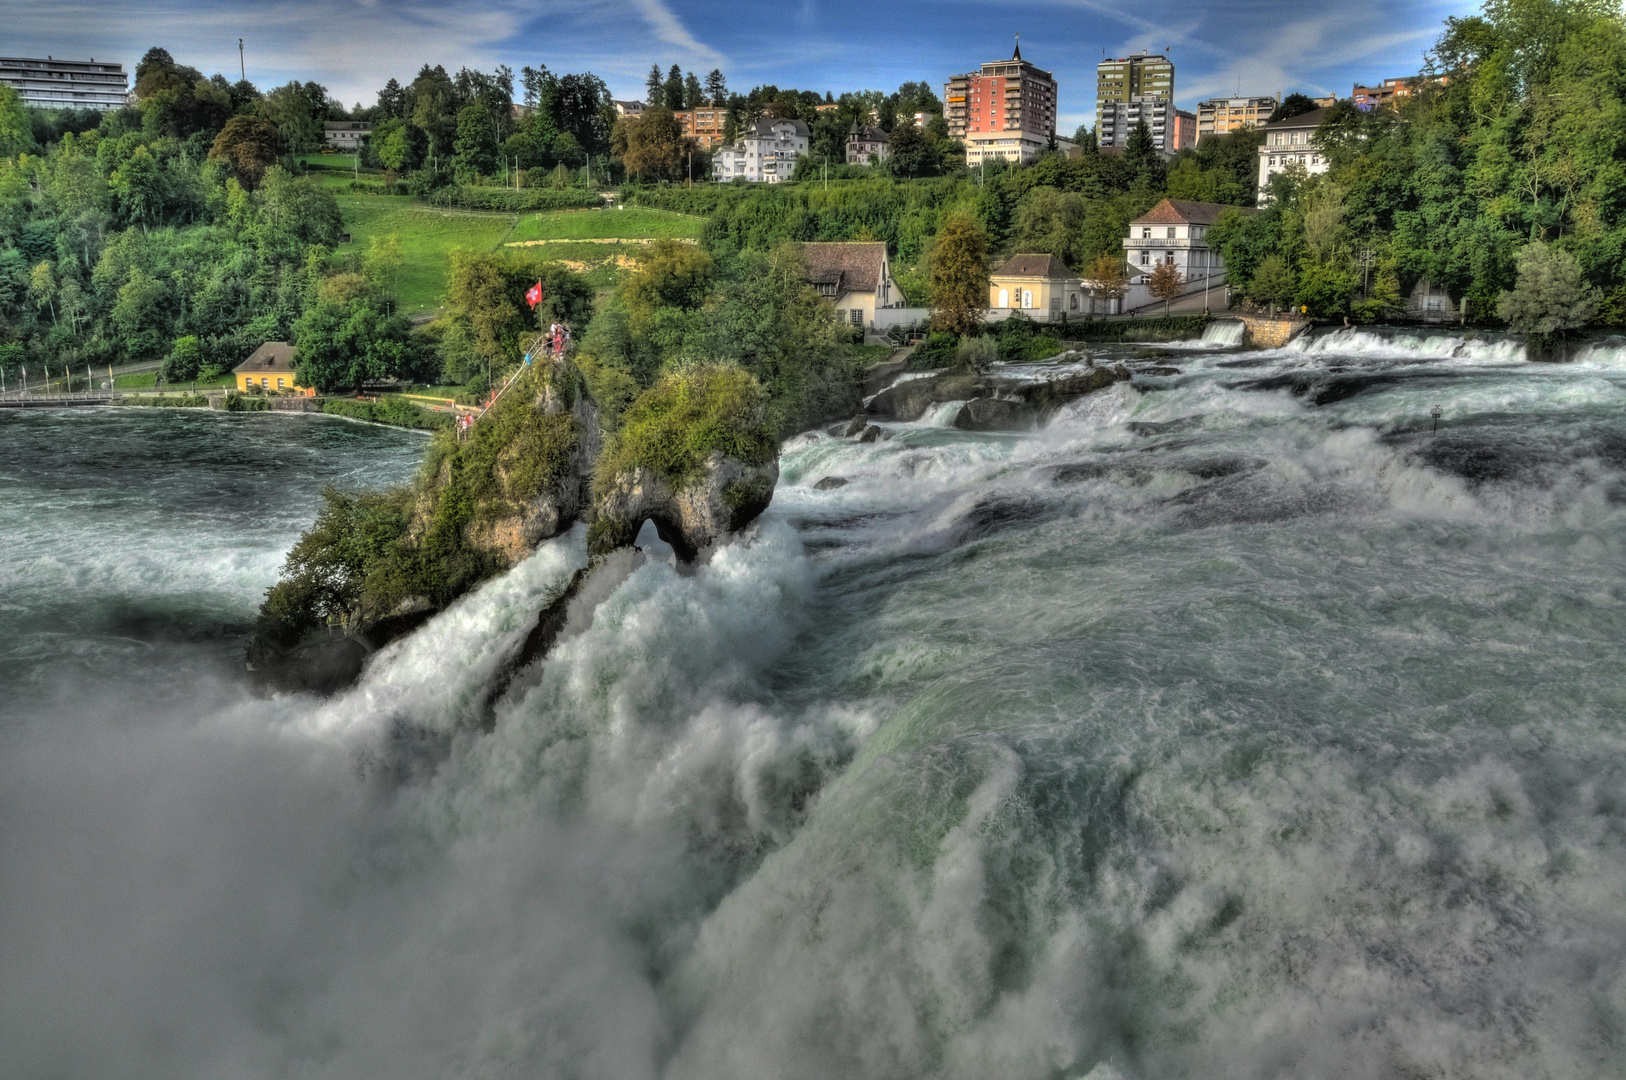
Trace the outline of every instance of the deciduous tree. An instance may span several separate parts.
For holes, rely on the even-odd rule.
[[[230,119],[214,141],[209,153],[211,159],[225,161],[245,189],[253,190],[258,187],[266,170],[276,163],[285,149],[275,126],[259,116],[243,115]]]
[[[932,252],[931,263],[932,293],[935,307],[934,320],[950,331],[963,336],[981,324],[988,299],[987,235],[974,219],[964,214],[953,214],[945,221]]]

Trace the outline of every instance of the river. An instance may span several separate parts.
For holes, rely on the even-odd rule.
[[[756,1078],[1593,1077],[1617,1075],[1626,1042],[1626,348],[1600,345],[1567,366],[1526,365],[1514,345],[1384,331],[1336,331],[1271,352],[1235,352],[1221,328],[1163,361],[1178,369],[1078,400],[1038,434],[969,434],[949,428],[950,406],[869,445],[813,433],[787,443],[776,500],[748,537],[689,574],[656,552],[519,684],[485,735],[476,723],[486,679],[586,552],[579,528],[376,657],[358,688],[332,699],[254,697],[241,673],[241,649],[259,599],[326,485],[402,483],[422,453],[421,435],[315,417],[69,410],[0,415],[0,1069],[15,1076]]]

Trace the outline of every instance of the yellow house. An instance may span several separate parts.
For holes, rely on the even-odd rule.
[[[238,391],[244,392],[296,394],[302,396],[315,396],[315,389],[297,386],[294,379],[296,349],[285,342],[266,342],[234,369]]]
[[[1020,311],[1028,317],[1040,321],[1059,320],[1065,315],[1076,317],[1084,311],[1087,299],[1081,282],[1060,259],[1048,254],[1017,254],[990,275],[989,306],[995,313]]]

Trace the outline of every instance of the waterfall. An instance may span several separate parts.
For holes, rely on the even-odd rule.
[[[1242,345],[1245,328],[1245,324],[1239,320],[1224,319],[1212,322],[1205,328],[1201,340],[1205,344],[1220,348],[1232,348]]]

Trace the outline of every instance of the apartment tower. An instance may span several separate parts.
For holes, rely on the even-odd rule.
[[[1172,113],[1174,93],[1174,66],[1169,57],[1143,52],[1126,57],[1104,60],[1098,64],[1097,85],[1097,139],[1101,146],[1123,146],[1138,119],[1151,119],[1161,111]],[[1164,141],[1157,140],[1158,132],[1153,133],[1160,149],[1173,149]],[[1157,109],[1156,99],[1162,99],[1164,110]]]
[[[1258,128],[1265,124],[1279,103],[1279,96],[1245,96],[1210,99],[1199,103],[1197,109],[1197,138],[1199,142],[1204,139],[1224,135],[1245,128]]]
[[[19,94],[25,106],[46,109],[93,109],[105,111],[120,108],[127,102],[128,77],[122,64],[101,62],[28,58],[0,57],[0,83],[12,86]]]
[[[1005,159],[1017,162],[1028,162],[1044,151],[1054,137],[1058,98],[1057,85],[1050,72],[1041,70],[1023,59],[1018,44],[1011,60],[983,63],[979,71],[952,77],[944,88],[945,117],[951,137],[965,142],[968,164],[975,166],[986,160]]]

